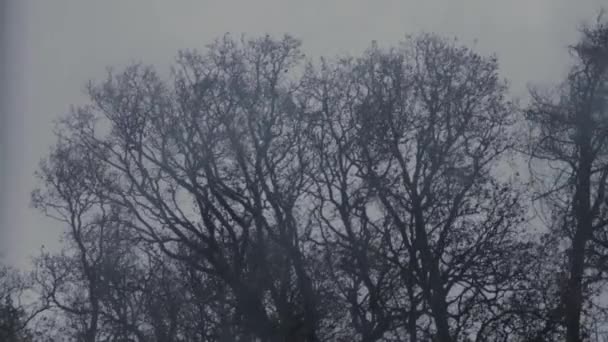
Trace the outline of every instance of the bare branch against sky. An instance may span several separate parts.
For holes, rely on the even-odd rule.
[[[80,341],[368,341],[601,341],[608,335],[607,279],[608,243],[608,19],[599,15],[605,0],[463,0],[391,1],[339,0],[177,1],[155,0],[17,0],[0,5],[0,341],[35,341],[58,338]]]
[[[2,15],[2,160],[1,250],[12,264],[26,265],[27,256],[37,252],[41,244],[52,245],[59,232],[57,225],[29,207],[29,194],[34,182],[33,174],[38,162],[53,141],[53,121],[67,112],[71,104],[80,104],[83,99],[82,90],[86,80],[103,78],[106,66],[121,66],[133,61],[155,64],[164,72],[173,61],[179,49],[201,48],[225,32],[250,35],[290,33],[304,42],[303,49],[310,58],[360,52],[374,39],[382,46],[395,43],[408,34],[426,31],[455,36],[468,44],[476,41],[476,48],[484,53],[497,53],[502,74],[510,80],[514,94],[523,94],[526,82],[547,83],[560,79],[564,74],[568,60],[562,49],[576,38],[576,29],[583,20],[591,18],[604,1],[600,0],[571,1],[567,0],[467,1],[390,1],[370,2],[361,0],[323,1],[148,1],[19,0],[3,2],[0,11]]]

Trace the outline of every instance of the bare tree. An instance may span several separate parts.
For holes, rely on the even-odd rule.
[[[64,327],[63,334],[84,341],[183,341],[206,341],[211,329],[205,326],[211,319],[206,316],[184,321],[185,312],[190,304],[189,294],[206,289],[198,287],[188,287],[172,259],[168,259],[153,243],[142,238],[138,231],[132,228],[131,219],[122,209],[107,200],[108,169],[69,141],[63,140],[56,147],[51,155],[42,165],[39,175],[43,185],[33,193],[33,204],[52,217],[65,223],[68,229],[63,239],[64,248],[60,253],[52,254],[44,251],[36,262],[37,269],[35,273],[42,301],[48,303],[55,313],[64,315],[65,320],[57,325]],[[186,334],[186,329],[195,329],[203,335],[196,339]],[[198,305],[208,307],[211,301],[198,301]]]
[[[327,264],[332,270],[333,281],[342,303],[350,317],[350,324],[358,341],[382,341],[408,318],[415,325],[409,329],[414,341],[417,333],[415,322],[418,314],[415,309],[419,301],[414,292],[413,283],[404,289],[398,277],[405,272],[407,278],[412,269],[397,267],[385,258],[387,245],[385,240],[390,238],[383,229],[386,220],[374,207],[374,193],[361,174],[361,165],[357,158],[360,148],[361,132],[358,128],[356,107],[363,95],[358,80],[351,73],[356,61],[352,58],[345,58],[333,64],[325,61],[318,70],[310,66],[305,76],[304,92],[309,100],[312,126],[308,134],[315,157],[313,161],[314,168],[310,170],[314,185],[311,192],[315,205],[315,218],[320,228],[316,238],[323,247],[327,256]]]
[[[100,328],[101,310],[100,305],[102,286],[99,270],[99,266],[105,255],[107,247],[103,238],[104,232],[112,223],[113,211],[99,199],[96,193],[101,188],[103,168],[86,154],[84,150],[78,150],[68,142],[62,141],[56,146],[47,163],[41,165],[40,178],[44,180],[44,188],[34,192],[32,197],[34,206],[40,208],[49,215],[65,223],[69,229],[65,240],[70,248],[59,255],[54,256],[44,253],[38,262],[40,268],[38,274],[44,298],[49,298],[56,307],[73,315],[76,328],[77,339],[89,342],[96,341]]]
[[[32,298],[33,290],[33,285],[31,279],[28,274],[17,270],[4,264],[0,264],[0,340],[6,341],[25,342],[34,341],[34,332],[30,324],[48,308],[44,301],[37,302]]]
[[[351,291],[367,296],[365,305],[371,321],[364,321],[369,333],[377,329],[379,339],[395,318],[392,308],[397,304],[407,305],[405,318],[410,340],[435,338],[441,341],[464,340],[477,333],[479,340],[485,340],[486,325],[508,314],[500,309],[506,306],[505,297],[514,292],[523,274],[523,265],[516,260],[528,258],[529,247],[519,235],[522,216],[519,197],[507,182],[502,182],[497,174],[504,165],[504,156],[511,146],[509,131],[514,118],[513,108],[505,99],[506,86],[498,79],[496,59],[482,57],[466,48],[432,35],[424,35],[409,40],[399,49],[385,52],[373,46],[364,58],[340,60],[335,67],[322,69],[312,90],[321,119],[316,135],[320,168],[317,183],[321,183],[319,213],[331,234],[331,242],[351,253],[346,258],[357,276],[354,283],[362,287]],[[400,293],[391,285],[396,275],[400,276]],[[360,310],[358,299],[352,301],[351,306]]]
[[[518,111],[506,98],[507,84],[499,78],[497,58],[482,56],[456,42],[427,33],[407,40],[398,48],[383,50],[374,45],[360,57],[304,64],[299,41],[291,37],[234,40],[227,35],[211,44],[205,52],[180,52],[169,81],[162,80],[151,67],[133,65],[120,72],[109,71],[107,80],[87,86],[90,104],[75,109],[58,127],[59,142],[41,168],[41,188],[33,194],[34,205],[67,224],[66,249],[59,254],[42,256],[38,272],[43,294],[73,327],[74,336],[85,341],[385,341],[539,341],[559,337],[561,321],[559,297],[574,287],[571,274],[565,287],[553,279],[562,266],[558,261],[560,240],[556,234],[534,243],[525,232],[526,197],[508,168]],[[579,284],[596,290],[602,281],[605,239],[598,227],[583,250],[596,273]],[[563,151],[576,151],[557,140],[565,138],[538,110],[529,112],[541,135],[534,158],[556,156],[544,136],[551,136]],[[551,199],[567,199],[579,176],[577,170]],[[554,208],[567,219],[574,217],[568,205]],[[598,204],[594,224],[603,224],[603,204]],[[576,51],[590,50],[586,40]],[[608,174],[602,170],[591,167],[594,175]],[[601,39],[589,32],[589,42]],[[599,119],[592,127],[602,131]]]
[[[582,342],[585,331],[581,324],[584,303],[591,299],[592,284],[601,279],[599,267],[605,257],[605,242],[606,181],[608,174],[606,147],[608,142],[606,113],[608,94],[608,28],[598,19],[597,26],[584,28],[582,40],[571,49],[575,62],[565,82],[552,94],[542,94],[538,91],[532,91],[533,101],[526,113],[532,128],[530,155],[535,162],[533,171],[542,186],[540,196],[550,207],[552,219],[552,232],[567,241],[567,283],[563,286],[562,301],[564,308],[563,315],[566,328],[566,340],[570,342]]]
[[[306,232],[305,212],[298,209],[308,183],[304,170],[306,166],[305,148],[301,142],[305,123],[292,95],[296,87],[287,80],[288,69],[296,66],[300,58],[299,42],[289,37],[277,42],[269,38],[238,42],[225,37],[211,46],[207,54],[185,53],[180,55],[172,89],[161,81],[149,67],[133,66],[117,76],[111,74],[106,83],[88,88],[93,105],[78,110],[66,123],[68,140],[108,169],[109,179],[101,198],[127,211],[135,220],[132,228],[159,244],[166,254],[184,261],[184,255],[177,252],[177,247],[190,249],[186,261],[198,270],[222,280],[230,289],[247,330],[264,340],[316,340],[320,317],[302,237]],[[102,118],[106,121],[95,126],[95,121]],[[100,133],[110,125],[106,137]]]

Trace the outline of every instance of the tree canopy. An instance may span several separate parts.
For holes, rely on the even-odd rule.
[[[507,82],[500,77],[497,57],[481,55],[458,41],[427,33],[409,37],[396,47],[383,49],[374,44],[359,56],[306,61],[299,40],[292,37],[219,38],[204,51],[180,51],[169,78],[163,79],[152,67],[137,63],[119,71],[109,70],[107,79],[87,84],[88,104],[74,109],[58,124],[56,144],[39,166],[39,186],[32,194],[32,205],[66,226],[61,253],[40,253],[27,284],[40,296],[33,308],[15,305],[13,294],[1,297],[0,340],[31,341],[365,341],[603,341],[608,320],[602,301],[608,252],[606,205],[608,114],[608,26],[601,20],[582,30],[582,40],[571,48],[575,60],[566,81],[554,91],[532,90],[530,103],[522,109],[510,99]],[[542,203],[548,228],[535,233],[529,207]],[[531,176],[527,180],[510,166],[514,160],[527,159]]]

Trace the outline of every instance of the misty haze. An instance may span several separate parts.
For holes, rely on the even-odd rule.
[[[3,113],[0,179],[0,342],[316,342],[325,341],[398,342],[608,342],[608,175],[608,14],[600,1],[399,1],[129,1],[23,0],[1,4],[0,109]]]

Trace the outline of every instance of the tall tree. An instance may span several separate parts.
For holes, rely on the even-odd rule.
[[[429,33],[407,39],[400,47],[386,50],[373,46],[360,57],[304,65],[299,41],[291,37],[235,40],[225,35],[202,52],[180,52],[169,81],[161,79],[151,66],[133,65],[87,87],[90,104],[75,109],[58,127],[59,141],[41,167],[41,188],[33,194],[34,205],[67,224],[66,249],[62,254],[40,258],[38,275],[45,296],[67,319],[79,340],[196,341],[442,341],[515,341],[553,337],[560,318],[554,294],[559,286],[548,277],[539,283],[535,277],[551,273],[558,263],[542,264],[556,255],[529,240],[524,231],[525,198],[507,170],[517,112],[507,97],[507,84],[499,78],[497,58],[485,57],[458,43]],[[584,248],[596,270],[595,283],[600,285],[605,240],[598,229],[592,251]],[[539,159],[551,152],[543,137],[534,156]],[[548,127],[529,112],[539,132],[557,132]],[[575,213],[556,206],[569,220]],[[606,212],[598,208],[598,224]],[[559,245],[556,234],[546,240]]]
[[[296,67],[301,58],[298,41],[290,37],[274,41],[270,37],[240,42],[224,37],[211,46],[207,54],[185,53],[180,55],[172,87],[161,81],[150,67],[134,66],[117,75],[112,74],[104,83],[88,88],[93,105],[78,109],[65,125],[67,139],[108,169],[109,176],[101,198],[126,211],[133,219],[134,228],[160,245],[165,253],[221,280],[234,298],[245,329],[265,341],[294,340],[317,341],[320,317],[309,261],[304,249],[306,228],[305,211],[301,210],[308,184],[305,172],[307,155],[302,136],[306,124],[293,98],[295,87],[288,78],[290,68]],[[178,253],[178,248],[187,248],[189,253]]]
[[[491,323],[509,314],[499,309],[506,306],[505,297],[514,292],[524,272],[523,265],[518,259],[527,260],[529,247],[521,236],[521,205],[517,193],[497,175],[513,142],[509,134],[514,117],[514,109],[505,98],[506,85],[498,78],[496,59],[483,57],[455,43],[430,34],[409,39],[400,49],[385,52],[373,46],[364,58],[342,60],[335,67],[322,69],[315,86],[318,114],[322,119],[317,130],[318,149],[323,200],[319,209],[339,246],[346,246],[348,266],[356,270],[357,283],[364,288],[352,290],[367,294],[368,328],[380,329],[379,334],[392,324],[396,296],[400,297],[408,324],[410,340],[415,340],[422,330],[421,338],[452,342],[476,334],[483,341],[492,330]],[[401,294],[390,287],[396,276],[400,277]],[[336,214],[330,218],[331,208]]]
[[[595,280],[602,279],[601,273],[606,255],[606,182],[608,178],[608,111],[608,27],[599,17],[595,26],[583,28],[581,41],[570,48],[575,61],[564,83],[553,94],[542,94],[538,91],[532,91],[532,103],[526,113],[532,128],[532,137],[530,143],[530,155],[535,162],[533,172],[543,185],[541,196],[551,209],[552,217],[552,232],[567,242],[567,273],[562,288],[563,316],[566,328],[566,341],[579,342],[588,331],[582,324],[584,303],[590,303],[593,287],[600,284]]]

